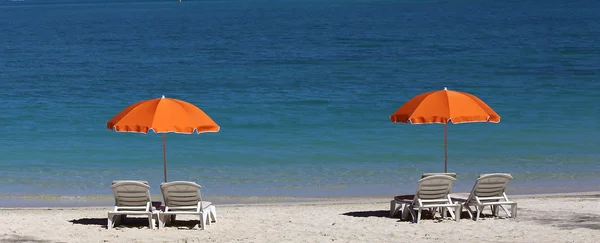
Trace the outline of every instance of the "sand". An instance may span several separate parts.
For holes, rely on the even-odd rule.
[[[517,196],[511,198],[518,203],[518,218],[514,219],[485,217],[476,222],[464,217],[460,222],[435,218],[424,219],[419,225],[389,217],[389,199],[358,199],[354,198],[336,199],[314,202],[242,205],[217,205],[218,222],[208,226],[206,231],[198,230],[193,217],[178,217],[182,222],[170,227],[154,230],[147,228],[147,219],[129,219],[127,224],[112,230],[106,230],[106,216],[111,207],[43,208],[4,208],[0,210],[2,225],[0,229],[0,242],[435,242],[600,242],[600,193],[566,194]]]

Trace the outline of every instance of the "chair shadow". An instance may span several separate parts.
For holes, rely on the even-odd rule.
[[[179,229],[193,229],[200,226],[197,225],[201,222],[198,220],[184,220],[178,219],[174,221],[171,221],[164,226],[167,227],[171,227]]]
[[[390,212],[389,210],[377,210],[375,211],[359,211],[343,213],[342,215],[356,217],[385,217],[389,218]]]
[[[148,228],[149,224],[148,219],[143,217],[138,218],[128,217],[127,218],[124,222],[120,222],[120,224],[116,227],[135,228]],[[74,224],[87,225],[93,225],[102,226],[102,228],[107,228],[108,220],[107,218],[82,218],[80,219],[76,219],[70,220],[68,221]]]
[[[396,219],[401,221],[399,214],[394,217],[390,217],[390,211],[388,210],[377,210],[375,211],[359,211],[343,213],[342,215],[354,217],[376,217]],[[423,210],[421,219],[428,220],[441,220],[439,217],[439,213],[434,218],[434,214],[428,210]],[[461,219],[465,219],[465,216],[468,220],[469,216],[467,212],[462,212],[461,215]],[[409,214],[407,219],[403,220],[404,221],[410,222],[411,218],[410,214]],[[447,215],[448,218],[451,215]]]
[[[120,227],[129,228],[148,228],[148,219],[144,217],[135,218],[131,217],[127,217],[125,221],[120,223],[116,228]],[[74,224],[85,225],[94,225],[107,229],[108,219],[106,218],[82,218],[80,219],[75,219],[68,221]],[[193,229],[198,227],[199,220],[184,220],[179,219],[169,222],[165,227],[171,227],[179,229]]]
[[[74,224],[87,225],[93,225],[106,226],[108,222],[107,218],[80,218],[82,219],[76,219],[70,220],[68,221]]]

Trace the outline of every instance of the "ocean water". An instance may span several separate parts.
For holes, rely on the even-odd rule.
[[[203,195],[254,197],[290,196],[298,197],[391,195],[412,192],[421,173],[443,171],[443,126],[390,123],[389,116],[406,101],[419,93],[446,88],[474,94],[490,105],[503,118],[499,124],[474,123],[448,126],[448,167],[459,175],[455,190],[469,190],[479,173],[504,172],[513,174],[512,192],[551,192],[600,189],[600,20],[600,4],[590,0],[559,1],[425,0],[318,0],[130,1],[27,1],[0,1],[0,195],[6,198],[46,195],[80,196],[111,195],[110,182],[115,179],[148,179],[157,194],[163,178],[161,136],[156,134],[115,133],[106,129],[105,123],[129,104],[162,96],[185,100],[199,106],[221,126],[221,132],[196,135],[167,134],[168,180],[194,180],[203,186]]]

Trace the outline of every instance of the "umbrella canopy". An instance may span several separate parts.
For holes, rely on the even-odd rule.
[[[163,133],[164,180],[167,181],[166,158],[166,133],[171,132],[187,134],[209,132],[217,132],[221,129],[211,118],[200,109],[192,104],[178,99],[166,98],[163,95],[162,98],[141,101],[127,107],[107,122],[107,128],[119,132],[129,132],[148,133],[151,129],[156,133]]]
[[[473,95],[463,92],[449,90],[448,89],[429,92],[418,95],[409,100],[390,116],[391,122],[399,122],[415,124],[420,124],[439,123],[444,124],[444,172],[447,172],[447,129],[446,125],[449,121],[454,124],[474,122],[491,122],[496,123],[500,122],[500,117],[493,109],[480,99]]]

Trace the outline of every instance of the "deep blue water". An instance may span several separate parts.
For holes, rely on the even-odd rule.
[[[203,185],[205,194],[223,196],[291,196],[390,195],[413,190],[421,173],[443,171],[443,125],[411,125],[390,123],[389,116],[408,99],[423,92],[447,88],[472,93],[488,103],[503,118],[499,124],[464,124],[448,126],[449,170],[459,173],[458,189],[468,190],[480,172],[510,172],[515,178],[512,188],[565,188],[596,188],[600,179],[600,124],[600,4],[590,0],[560,1],[474,1],[310,0],[150,1],[0,1],[0,195],[40,194],[79,195],[109,194],[112,179],[144,179],[151,182],[155,194],[162,179],[162,152],[160,135],[117,133],[106,130],[105,123],[129,104],[162,96],[185,100],[199,106],[222,127],[219,133],[193,135],[167,134],[169,180],[193,180]]]

